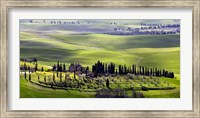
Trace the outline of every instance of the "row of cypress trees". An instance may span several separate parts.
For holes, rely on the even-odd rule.
[[[123,65],[119,65],[118,69],[116,68],[114,63],[112,62],[109,64],[98,61],[98,62],[93,65],[92,68],[92,72],[96,74],[96,75],[101,74],[107,74],[105,73],[111,74],[115,74],[113,73],[123,75],[130,73],[137,75],[155,76],[161,77],[162,76],[172,78],[174,78],[174,72],[170,72],[163,69],[163,70],[156,68],[150,68],[143,66],[136,67],[138,66],[136,65],[129,66]]]

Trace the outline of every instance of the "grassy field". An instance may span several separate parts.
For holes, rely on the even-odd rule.
[[[141,65],[149,67],[156,67],[170,71],[175,72],[177,79],[159,78],[159,80],[164,87],[168,85],[164,83],[168,83],[172,86],[176,87],[176,89],[170,90],[156,90],[142,91],[145,97],[150,98],[180,98],[180,80],[179,76],[180,72],[180,35],[157,35],[121,36],[101,34],[68,35],[60,31],[56,31],[60,33],[53,33],[46,35],[41,34],[33,32],[29,32],[21,31],[20,34],[20,57],[35,57],[39,60],[38,62],[39,68],[43,66],[46,69],[50,68],[58,61],[65,63],[67,67],[72,63],[79,63],[84,66],[88,66],[90,67],[99,60],[108,63],[113,62],[117,64],[125,64],[129,66],[133,64]],[[94,92],[74,90],[66,90],[47,88],[38,85],[30,82],[24,79],[22,74],[20,77],[20,97],[25,98],[33,97],[46,98],[44,97],[60,98],[64,97],[65,98],[95,97]],[[132,86],[128,83],[124,85],[122,83],[122,88],[125,86]],[[37,77],[33,77],[33,81],[37,82]],[[136,81],[135,86],[142,87]],[[21,66],[24,63],[20,62]],[[111,85],[115,87],[115,84]],[[130,81],[134,83],[134,81]]]
[[[36,84],[34,84],[24,79],[20,79],[20,98],[84,98],[82,97],[87,98],[92,98],[94,97],[94,93],[92,92],[82,92],[75,90],[65,90],[55,89],[47,88],[40,86],[39,86]]]

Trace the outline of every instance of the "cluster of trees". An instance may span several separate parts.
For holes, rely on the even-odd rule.
[[[63,72],[67,71],[66,70],[65,62],[64,64],[59,63],[59,62],[58,60],[56,65],[55,63],[52,67],[52,71]]]
[[[161,77],[162,76],[172,78],[174,78],[174,74],[173,72],[169,72],[165,70],[163,70],[156,68],[150,68],[142,66],[137,67],[137,65],[132,65],[132,67],[128,67],[125,65],[119,65],[119,74],[126,74],[131,73],[136,75],[140,75],[153,76]]]
[[[77,79],[76,78],[72,79],[69,74],[65,73],[64,75],[63,72],[59,72],[59,76],[60,77],[56,78],[56,73],[54,73],[51,75],[46,75],[44,72],[44,76],[42,76],[38,74],[38,82],[46,85],[49,85],[45,87],[51,86],[49,87],[56,89],[54,88],[65,89],[78,89],[83,90],[92,89],[105,88],[106,86],[109,87],[109,80],[95,80],[88,78],[85,77]]]
[[[65,64],[60,64],[58,60],[56,65],[55,63],[52,68],[52,71],[56,71],[57,75],[57,78],[59,76],[59,72],[66,72],[66,68]]]
[[[29,74],[31,72],[32,73],[37,71],[38,69],[38,64],[36,62],[34,67],[27,66],[26,62],[24,62],[24,64],[20,66],[20,70],[25,71],[23,72],[29,71]]]
[[[107,65],[107,63],[103,63],[99,61],[93,65],[92,68],[92,72],[97,76],[99,74],[118,74],[122,75],[130,73],[137,75],[155,76],[159,77],[163,76],[165,77],[174,78],[174,74],[173,72],[169,72],[165,70],[163,70],[156,68],[150,68],[142,66],[136,67],[138,66],[134,65],[128,67],[125,65],[119,65],[118,69],[116,69],[115,64],[111,62],[111,63]]]
[[[114,74],[117,70],[115,72],[115,64],[111,62],[111,63],[107,65],[107,63],[103,63],[99,61],[93,65],[92,68],[92,72],[97,76],[99,74],[103,74],[107,73],[110,74]]]
[[[77,79],[71,79],[69,75],[70,74],[64,74],[64,75],[63,77],[62,72],[59,72],[59,81],[56,81],[56,77],[54,72],[53,75],[50,75],[46,76],[46,74],[43,78],[43,81],[41,81],[41,79],[39,75],[38,76],[38,80],[40,83],[44,83],[44,84],[52,86],[50,87],[53,88],[57,86],[58,87],[67,87],[74,88],[78,88],[82,85],[81,84],[80,82],[79,84]]]

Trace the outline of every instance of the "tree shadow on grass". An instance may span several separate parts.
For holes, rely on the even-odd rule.
[[[61,88],[57,87],[54,86],[54,87],[44,85],[31,81],[29,81],[33,84],[44,88],[49,88],[55,90],[57,89],[62,90],[67,90],[65,91],[69,92],[69,90],[65,88]],[[44,82],[44,84],[45,84],[45,83]]]

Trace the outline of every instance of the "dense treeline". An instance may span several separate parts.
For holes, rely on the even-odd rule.
[[[100,62],[99,60],[98,62],[93,65],[92,68],[92,72],[96,74],[94,75],[103,74],[117,74],[124,75],[129,73],[137,75],[155,76],[159,77],[163,76],[165,77],[174,78],[174,73],[172,72],[167,71],[163,69],[163,70],[156,68],[150,68],[143,66],[131,65],[133,66],[120,65],[119,64],[118,69],[116,69],[115,64],[111,62],[110,64]]]
[[[115,64],[114,63],[110,63],[109,65],[103,63],[99,61],[96,63],[94,63],[96,64],[92,66],[92,72],[96,74],[106,74],[104,73],[114,74],[115,72]]]

